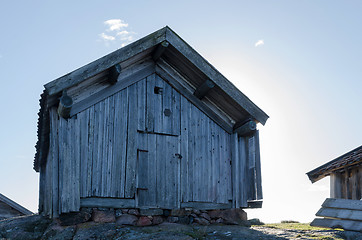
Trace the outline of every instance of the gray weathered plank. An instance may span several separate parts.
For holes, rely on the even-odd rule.
[[[327,198],[322,205],[323,207],[334,208],[339,208],[355,210],[361,210],[362,208],[362,201],[358,200],[340,199],[331,198]]]
[[[73,160],[69,160],[74,162],[73,163],[72,170],[73,172],[73,191],[72,195],[73,207],[72,211],[79,211],[80,207],[80,167],[81,155],[80,142],[81,138],[80,135],[80,119],[74,119],[72,123],[72,130],[73,132],[72,137],[74,141],[74,151]]]
[[[239,161],[240,166],[238,171],[240,171],[240,176],[242,176],[238,179],[240,188],[239,189],[240,194],[239,197],[239,206],[237,207],[248,207],[247,196],[248,192],[248,186],[250,183],[247,173],[247,151],[246,147],[245,138],[241,137],[239,137]]]
[[[136,174],[135,176],[136,169],[137,149],[136,136],[137,132],[137,128],[138,122],[136,118],[137,114],[138,113],[134,111],[137,109],[137,97],[136,84],[129,86],[128,91],[129,104],[128,109],[128,126],[127,131],[128,135],[127,146],[127,152],[126,171],[125,198],[134,198],[136,189]]]
[[[135,201],[134,199],[130,199],[110,198],[82,198],[81,197],[80,202],[81,207],[93,207],[112,208],[134,208],[135,206]]]
[[[58,217],[59,215],[59,170],[58,151],[59,147],[58,146],[59,142],[58,141],[58,120],[57,122],[58,117],[55,108],[51,108],[50,111],[50,115],[51,131],[50,135],[51,147],[50,147],[52,162],[52,168],[53,166],[52,173],[52,205],[53,211],[52,216],[54,217]]]
[[[233,208],[238,208],[240,205],[240,199],[239,197],[241,193],[240,192],[240,187],[239,189],[240,181],[240,168],[239,163],[240,165],[239,156],[239,146],[238,137],[236,133],[234,133],[231,138],[232,156],[232,168],[233,192]]]
[[[205,210],[220,209],[226,209],[231,208],[231,203],[219,203],[201,202],[188,202],[184,203],[181,203],[181,208],[193,208],[201,210]]]
[[[316,216],[326,217],[331,218],[345,219],[362,221],[362,209],[360,210],[341,209],[331,208],[326,208],[322,207],[316,214]]]
[[[333,219],[325,219],[317,218],[313,220],[310,225],[313,226],[323,227],[334,228],[342,228],[345,230],[358,231],[362,231],[362,222],[360,221],[345,220]]]
[[[93,106],[88,109],[88,122],[87,120],[88,128],[88,143],[87,152],[88,152],[86,168],[87,168],[86,175],[86,189],[85,196],[90,197],[88,196],[92,196],[92,188],[93,162],[93,158],[94,154],[93,151],[95,144],[94,146],[95,124],[94,118],[95,112],[95,107]]]
[[[256,200],[263,199],[262,186],[261,170],[260,151],[260,145],[259,134],[259,130],[257,130],[255,134],[255,163],[256,187]]]
[[[189,104],[187,100],[187,99],[182,96],[181,97],[181,108],[180,113],[181,123],[180,144],[181,144],[180,148],[180,152],[182,159],[181,158],[180,170],[180,174],[181,174],[180,178],[181,198],[180,197],[181,202],[188,202],[189,200],[189,187],[190,189],[188,178],[189,171],[188,170],[188,164],[189,160],[188,155],[188,150],[189,138],[188,140],[189,122],[190,117]]]

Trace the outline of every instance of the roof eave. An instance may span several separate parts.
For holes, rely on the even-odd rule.
[[[210,79],[232,98],[235,101],[247,112],[264,126],[269,116],[256,105],[246,96],[238,89],[214,67],[188,44],[171,29],[168,27],[166,27],[166,41],[167,41],[190,61],[194,65],[199,69]]]
[[[108,68],[128,59],[162,42],[166,39],[166,30],[169,27],[165,27],[153,33],[111,53],[80,68],[57,79],[44,85],[47,92],[50,96],[54,95],[60,92],[64,89],[66,89],[79,83],[108,69]]]

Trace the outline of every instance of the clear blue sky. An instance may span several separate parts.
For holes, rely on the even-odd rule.
[[[38,183],[38,174],[33,171],[32,167],[35,150],[38,102],[44,84],[103,56],[132,41],[168,25],[240,89],[245,94],[271,117],[265,126],[259,126],[261,133],[262,174],[264,191],[264,206],[261,210],[249,211],[249,217],[259,217],[262,221],[269,222],[291,219],[307,222],[312,220],[321,203],[329,194],[329,178],[313,185],[307,180],[306,172],[362,144],[362,29],[362,1],[332,1],[328,0],[312,1],[174,1],[16,1],[1,1],[0,16],[0,79],[1,83],[0,102],[0,192],[33,211],[37,211]],[[112,19],[123,20],[116,22],[106,22]]]

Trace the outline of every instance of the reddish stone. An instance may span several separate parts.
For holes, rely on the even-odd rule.
[[[99,223],[109,223],[114,222],[116,221],[115,216],[115,211],[113,210],[103,210],[93,209],[92,218],[93,221]]]
[[[118,218],[116,222],[118,226],[119,225],[133,225],[133,226],[137,224],[138,218],[136,216],[127,214],[124,214],[122,215]]]
[[[137,226],[147,226],[152,225],[152,222],[150,218],[146,216],[141,216],[138,220],[137,222]]]
[[[153,216],[152,223],[153,225],[157,225],[162,223],[164,220],[162,216]]]

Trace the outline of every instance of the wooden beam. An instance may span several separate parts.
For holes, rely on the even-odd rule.
[[[70,116],[73,116],[91,106],[101,101],[119,91],[141,80],[155,72],[155,67],[152,62],[152,64],[138,66],[138,67],[131,71],[131,73],[120,77],[117,83],[108,87],[93,95],[75,104],[70,113]],[[126,70],[124,73],[126,74]]]
[[[157,64],[156,67],[156,73],[172,86],[191,102],[199,109],[203,112],[216,123],[226,131],[229,133],[232,133],[232,128],[231,124],[228,123],[216,113],[212,110],[203,102],[199,99],[194,96],[191,92],[182,85],[176,79],[178,76],[172,72],[173,70],[169,68],[166,70],[164,65],[161,65]]]
[[[119,64],[115,64],[117,65],[112,66],[109,71],[108,81],[112,84],[115,84],[117,81],[119,75],[120,75],[122,68],[121,70],[121,65]]]
[[[114,65],[122,62],[147,50],[164,41],[166,37],[166,32],[167,26],[139,40],[128,45],[105,56],[78,69],[51,82],[46,84],[45,88],[47,92],[50,96],[58,93],[65,89],[75,85],[85,80],[106,70],[110,67]]]
[[[356,210],[344,209],[330,208],[326,208],[322,207],[316,214],[316,216],[326,217],[331,218],[346,219],[351,220],[355,220],[362,221],[362,211]]]
[[[345,220],[335,219],[331,219],[323,218],[325,219],[317,218],[315,219],[314,219],[310,225],[313,226],[323,227],[334,228],[341,228],[345,230],[357,231],[361,231],[362,227],[362,222],[360,221]]]
[[[181,203],[181,208],[192,208],[200,210],[206,210],[223,209],[228,209],[232,208],[232,203],[220,203],[202,202],[184,202],[186,203]]]
[[[242,137],[247,136],[248,136],[254,133],[256,129],[256,124],[253,120],[246,122],[246,123],[239,127],[234,130],[238,135]]]
[[[261,200],[257,200],[255,201],[250,201],[246,202],[248,203],[248,208],[262,208],[262,205],[263,201]]]
[[[323,207],[334,208],[339,208],[355,210],[361,210],[362,208],[362,201],[358,200],[340,199],[331,198],[327,198],[322,205]]]
[[[169,45],[170,44],[166,41],[164,41],[158,45],[152,56],[153,60],[156,61],[160,58],[165,51]]]
[[[184,56],[195,66],[201,71],[219,87],[231,97],[235,101],[244,108],[246,112],[253,116],[256,120],[264,125],[269,117],[265,112],[264,112],[256,105],[227,79],[220,73],[209,63],[183,40],[174,32],[170,28],[166,28],[166,40],[180,53]]]
[[[210,90],[215,87],[215,84],[210,80],[206,80],[206,81],[196,88],[195,92],[194,93],[195,96],[201,100],[209,91]]]
[[[59,102],[58,109],[57,111],[59,116],[65,119],[69,118],[70,117],[70,113],[73,105],[73,101],[71,97],[67,95],[67,94],[66,90],[64,90]]]
[[[80,201],[80,206],[83,207],[94,207],[113,208],[134,208],[135,206],[135,201],[134,199],[130,199],[110,198],[99,198],[94,197],[90,198],[81,198]]]

